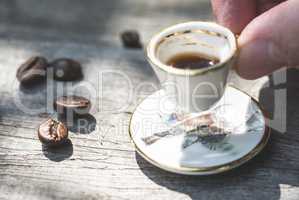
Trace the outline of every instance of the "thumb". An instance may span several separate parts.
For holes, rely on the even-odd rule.
[[[285,66],[293,67],[299,64],[299,56],[297,52],[299,51],[299,27],[297,24],[299,17],[299,0],[289,0],[271,9],[254,19],[242,32],[238,40],[240,51],[236,68],[238,73],[243,77],[247,79],[254,79],[270,73]]]

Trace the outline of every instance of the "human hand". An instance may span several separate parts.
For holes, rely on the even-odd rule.
[[[243,77],[247,79],[254,79],[270,73],[282,67],[295,67],[299,65],[299,0],[211,0],[214,12],[214,13],[219,23],[231,29],[234,33],[239,34],[238,43],[240,51],[236,67],[237,72]]]

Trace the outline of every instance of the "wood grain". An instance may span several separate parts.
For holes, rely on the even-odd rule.
[[[121,30],[134,28],[139,30],[145,43],[156,32],[162,28],[178,22],[198,19],[211,20],[209,1],[189,0],[183,3],[179,0],[151,1],[123,0],[97,1],[93,0],[88,2],[74,1],[36,1],[32,0],[24,2],[20,0],[0,2],[0,22],[0,138],[0,199],[145,199],[171,199],[175,200],[188,199],[203,199],[207,200],[226,199],[240,199],[244,200],[259,199],[280,199],[295,200],[299,199],[299,147],[298,130],[299,108],[297,104],[299,97],[295,78],[289,82],[293,82],[279,87],[288,89],[287,104],[287,134],[273,131],[270,143],[260,155],[248,163],[230,172],[218,175],[199,177],[182,176],[165,172],[151,165],[137,155],[128,135],[128,126],[130,117],[134,109],[139,102],[158,88],[159,84],[151,68],[145,59],[142,50],[127,50],[122,48],[117,36]],[[62,86],[68,90],[76,89],[75,93],[89,96],[93,104],[90,120],[97,125],[94,130],[83,133],[70,133],[71,143],[61,149],[54,150],[42,147],[37,137],[36,128],[40,122],[55,114],[51,106],[55,97],[63,94]],[[73,84],[49,83],[29,90],[20,87],[15,78],[16,67],[29,57],[37,54],[46,56],[49,60],[60,57],[71,57],[80,61],[84,67],[84,80]],[[255,81],[244,81],[231,72],[231,82],[262,101],[270,112],[275,86],[261,89],[268,80],[267,76]],[[114,70],[122,74],[112,73],[105,74],[100,85],[98,75],[105,70]],[[20,105],[39,110],[30,114],[22,111]],[[123,75],[127,76],[132,84],[132,88],[127,84]],[[133,97],[128,100],[128,93],[134,90]],[[136,87],[141,83],[147,83],[142,87]],[[80,85],[93,88],[88,90]],[[290,74],[295,76],[296,71]],[[56,14],[51,14],[54,9]]]

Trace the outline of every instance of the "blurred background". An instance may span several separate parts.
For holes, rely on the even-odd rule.
[[[135,29],[139,31],[144,41],[148,41],[150,37],[160,29],[176,23],[192,20],[212,20],[210,1],[206,0],[130,0],[88,0],[86,1],[74,0],[0,0],[0,38],[12,38],[28,40],[40,40],[44,41],[53,40],[62,40],[66,41],[90,43],[107,42],[112,45],[118,45],[118,33],[125,29]]]

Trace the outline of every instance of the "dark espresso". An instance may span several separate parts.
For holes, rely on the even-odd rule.
[[[219,60],[216,58],[211,58],[205,57],[201,55],[194,53],[186,53],[182,54],[178,54],[171,58],[166,62],[166,64],[175,68],[186,69],[197,69],[204,68],[215,65],[215,64],[219,63]]]

